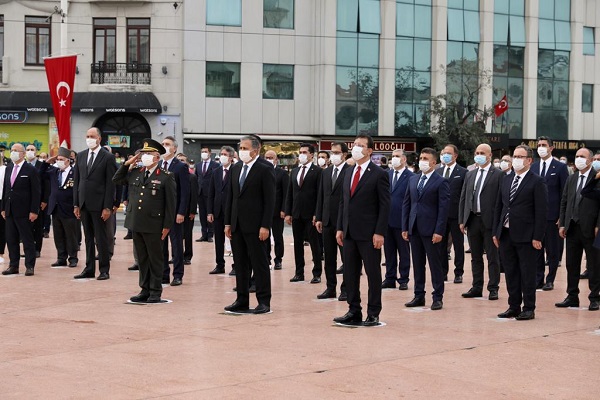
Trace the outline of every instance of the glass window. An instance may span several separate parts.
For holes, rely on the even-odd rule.
[[[523,108],[523,90],[524,80],[521,78],[508,78],[508,85],[506,93],[507,92],[508,102],[511,107]]]
[[[504,46],[496,45],[494,47],[493,68],[493,72],[494,76],[508,76],[509,64],[508,47]]]
[[[263,64],[263,99],[287,99],[292,100],[294,97],[294,65],[283,65]]]
[[[414,3],[417,4],[423,5],[432,6],[432,0],[415,0]],[[401,1],[406,1],[411,2],[411,0],[398,0]]]
[[[456,41],[463,42],[465,39],[464,26],[463,11],[454,9],[448,9],[448,41]]]
[[[566,111],[542,110],[538,109],[537,114],[537,134],[541,136],[546,134],[551,135],[554,140],[568,140],[568,112]]]
[[[377,67],[379,64],[379,35],[373,34],[362,34],[362,33],[358,35],[358,66],[367,67]]]
[[[570,52],[564,52],[554,51],[554,78],[561,80],[569,80],[569,66]]]
[[[510,14],[513,15],[524,16],[525,14],[525,0],[511,0],[509,1],[510,7]],[[494,3],[506,3],[506,1],[498,1]]]
[[[526,43],[525,24],[525,18],[522,16],[510,16],[510,46],[525,47]]]
[[[509,77],[518,77],[523,78],[524,74],[524,48],[516,47],[510,47],[509,50]]]
[[[206,97],[218,97],[239,98],[240,96],[241,63],[206,62]]]
[[[413,56],[413,51],[414,39],[396,39],[396,69],[405,69],[409,70],[414,67]]]
[[[359,31],[365,33],[373,33],[380,34],[381,32],[380,4],[379,0],[359,0]]]
[[[555,24],[555,30],[556,50],[563,50],[570,51],[571,49],[570,24],[570,22],[556,21]]]
[[[116,18],[96,18],[93,20],[94,40],[94,64],[102,62],[108,64],[112,64],[116,63]]]
[[[471,10],[478,11],[479,9],[479,0],[464,0],[464,9],[467,10]]]
[[[583,27],[583,54],[586,55],[595,55],[595,41],[594,28],[590,27]]]
[[[357,71],[356,67],[336,67],[336,99],[339,101],[356,101],[357,97],[356,71]]]
[[[402,3],[398,3],[397,6],[397,33],[396,31],[397,36],[403,36],[412,37],[414,36],[415,26],[414,5]]]
[[[432,7],[415,6],[415,21],[419,21],[415,26],[415,37],[428,38],[432,37]]]
[[[554,18],[555,20],[568,21],[570,20],[570,16],[571,0],[555,0],[555,9]]]
[[[582,112],[589,113],[593,112],[593,85],[591,84],[583,84],[582,87]]]
[[[494,43],[500,45],[507,45],[508,43],[509,23],[509,19],[508,15],[494,14]],[[498,4],[498,2],[495,3]]]
[[[25,65],[43,65],[43,58],[51,54],[51,25],[49,20],[45,17],[25,16]]]
[[[150,19],[128,18],[127,22],[128,48],[127,53],[127,63],[129,64],[129,68],[135,67],[147,69],[150,64]]]
[[[465,41],[478,43],[480,40],[479,12],[465,11],[464,14]]]
[[[494,4],[494,11],[495,13],[504,14],[509,14],[509,5],[510,5],[509,1],[504,0],[506,1],[495,1]]]
[[[206,21],[207,25],[217,25],[238,26],[242,26],[242,0],[207,0],[206,5],[207,6],[206,11]]]
[[[415,48],[419,50],[414,53],[414,67],[416,70],[427,71],[431,70],[431,40],[415,40]]]
[[[462,9],[463,7],[463,0],[448,0],[447,6],[449,7],[447,8]]]
[[[542,19],[548,19],[553,20],[554,18],[554,0],[540,0],[539,3],[539,18]]]
[[[294,29],[294,0],[264,0],[263,13],[263,25],[265,28]]]
[[[357,110],[358,106],[356,101],[338,101],[336,104],[336,133],[344,135],[356,135],[357,131],[357,116],[358,112]]]
[[[337,65],[341,65],[356,66],[358,58],[358,36],[356,33],[338,32],[337,37],[336,51],[337,55]]]
[[[337,30],[340,31],[358,32],[358,0],[338,0],[337,5]]]
[[[539,39],[538,37],[539,44],[539,48],[544,49],[555,49],[555,38],[554,21],[550,20],[540,19],[539,22]]]

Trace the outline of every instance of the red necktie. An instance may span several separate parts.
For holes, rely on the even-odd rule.
[[[166,170],[168,169],[168,163],[169,162],[165,161],[163,163],[163,169]]]
[[[361,167],[359,166],[357,166],[355,174],[352,182],[351,191],[351,196],[353,196],[356,188],[358,185],[360,178]]]

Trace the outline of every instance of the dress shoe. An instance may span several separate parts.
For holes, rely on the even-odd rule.
[[[521,314],[519,310],[514,310],[509,308],[504,312],[497,315],[498,318],[514,318]]]
[[[235,276],[236,274],[235,269],[232,268],[232,269],[229,274],[229,276]]]
[[[150,296],[151,295],[147,294],[141,292],[137,295],[131,297],[130,300],[132,302],[146,302]]]
[[[399,290],[408,290],[408,284],[406,283],[399,283]]]
[[[206,241],[210,243],[214,242],[213,241],[213,238],[211,237],[212,238],[207,238],[207,240]]]
[[[498,300],[499,296],[498,295],[498,291],[496,290],[490,290],[488,298],[488,300]]]
[[[2,270],[2,275],[8,275],[17,274],[19,273],[19,269],[18,268],[10,267],[3,271]]]
[[[445,281],[443,282],[447,282],[448,281],[448,277],[449,276],[445,275],[443,280]]]
[[[567,297],[561,302],[559,302],[555,303],[555,307],[561,308],[574,307],[579,307],[579,301],[580,300]]]
[[[41,253],[38,251],[36,251],[36,258],[40,258],[41,257]]]
[[[50,265],[53,267],[62,266],[67,266],[67,262],[63,260],[58,260]]]
[[[240,302],[238,300],[234,301],[231,305],[224,307],[225,312],[226,311],[235,312],[249,311],[249,306]]]
[[[275,263],[274,268],[274,270],[281,270],[282,268],[282,263]]]
[[[131,234],[127,234],[127,235],[123,237],[123,240],[130,240],[132,239],[132,235]]]
[[[168,262],[168,264],[173,264],[173,259],[170,259]]]
[[[336,269],[336,274],[343,274],[344,269],[343,265],[341,266],[340,267]]]
[[[29,267],[31,268],[26,268],[25,276],[33,276],[34,274],[34,268]]]
[[[45,238],[49,238],[49,233],[48,232],[44,232],[43,237]]]
[[[461,295],[464,298],[471,298],[482,297],[482,291],[478,290],[474,288],[470,288],[469,290]]]
[[[131,265],[133,266],[128,267],[128,270],[131,271],[139,271],[139,265],[135,264]]]
[[[554,287],[553,282],[547,282],[542,288],[543,291],[550,291],[554,289]]]
[[[338,296],[338,301],[347,301],[347,292],[343,291],[340,294],[339,298]]]
[[[465,253],[470,254],[472,251],[470,248],[466,250]]]
[[[373,326],[377,326],[379,323],[379,317],[370,315],[369,314],[363,323],[364,326],[368,327]]]
[[[337,296],[335,290],[327,289],[325,291],[318,295],[317,294],[317,299],[323,299],[336,298]]]
[[[160,303],[161,301],[161,297],[157,295],[151,295],[147,298],[146,303]]]
[[[588,279],[589,277],[589,272],[587,269],[582,273],[580,275],[580,279]]]
[[[256,293],[256,286],[255,284],[251,284],[249,288],[249,293]]]
[[[588,308],[589,311],[598,311],[600,308],[600,302],[596,300],[592,300]]]
[[[170,284],[170,286],[178,286],[182,285],[182,279],[180,278],[174,278]]]
[[[108,273],[100,273],[100,275],[95,279],[100,280],[106,280],[110,279],[110,277]]]
[[[406,303],[405,304],[406,307],[420,307],[425,305],[425,298],[423,297],[414,297],[410,302]]]
[[[191,265],[191,260],[187,259],[184,259],[183,264],[186,265]]]
[[[431,310],[441,310],[443,307],[443,302],[440,300],[434,300],[431,306]]]
[[[77,267],[77,262],[73,261],[69,262],[68,266],[69,268],[73,268]]]
[[[334,318],[333,321],[337,323],[345,324],[354,323],[358,323],[362,322],[362,313],[360,312],[353,312],[349,311],[344,315],[343,316]]]
[[[78,275],[74,276],[74,279],[89,279],[87,278],[93,279],[95,277],[94,274],[91,274],[83,272]]]
[[[208,273],[211,274],[224,274],[225,272],[225,268],[223,267],[216,266],[213,270]]]
[[[206,242],[207,240],[207,238],[206,237],[202,237],[198,239],[196,239],[196,242]]]
[[[312,278],[310,282],[312,284],[316,284],[321,283],[321,277],[316,277],[316,276]]]
[[[304,276],[300,275],[294,275],[290,280],[290,282],[297,282],[304,281]]]
[[[384,280],[381,285],[382,289],[395,289],[395,282],[393,281]]]
[[[453,283],[458,284],[464,283],[463,282],[463,277],[462,275],[459,275],[455,276]]]
[[[256,314],[264,314],[270,312],[270,307],[266,305],[262,304],[260,304],[254,309],[253,313]]]
[[[536,290],[541,289],[544,287],[544,283],[542,281],[540,284],[539,282],[536,286]]]
[[[514,318],[517,320],[531,320],[535,318],[535,314],[534,311],[524,311]]]

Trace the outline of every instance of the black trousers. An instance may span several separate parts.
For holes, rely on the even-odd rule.
[[[101,217],[101,211],[90,211],[84,206],[80,211],[85,238],[86,252],[86,266],[83,272],[86,274],[95,275],[95,251],[97,245],[99,261],[99,269],[100,273],[109,273],[110,267],[110,257],[107,230],[107,222],[103,221]]]
[[[191,260],[193,257],[193,231],[195,219],[190,220],[187,215],[183,224],[183,237],[184,245],[183,256],[184,260]]]
[[[349,312],[361,312],[360,281],[360,277],[363,264],[364,266],[368,283],[368,296],[367,315],[378,317],[382,308],[381,296],[382,290],[381,265],[381,250],[375,249],[372,241],[355,241],[348,235],[344,239],[344,244],[343,248],[345,260],[343,277],[346,284],[347,301],[349,305]]]
[[[580,291],[579,286],[583,251],[585,251],[589,274],[588,279],[588,284],[590,292],[588,297],[590,301],[600,301],[600,267],[599,250],[593,246],[594,237],[585,237],[579,224],[571,220],[566,240],[566,258],[567,280],[567,293],[569,298],[578,300]]]
[[[77,264],[78,260],[78,245],[77,238],[78,220],[75,218],[69,218],[60,216],[58,212],[55,212],[52,217],[52,222],[54,242],[57,250],[57,261],[70,261],[68,262]]]
[[[506,284],[509,296],[508,300],[509,308],[516,311],[521,311],[521,304],[523,304],[522,311],[531,311],[535,310],[536,296],[536,267],[535,263],[543,250],[537,250],[533,247],[531,242],[522,243],[518,243],[511,241],[508,228],[503,228],[503,232],[500,239],[500,252],[505,273]]]
[[[388,231],[385,237],[384,250],[386,265],[386,269],[385,280],[390,282],[407,283],[409,282],[410,268],[410,244],[402,238],[401,234],[402,230],[399,228],[388,227]]]
[[[450,233],[452,238],[452,245],[454,248],[454,276],[462,276],[464,273],[464,236],[460,230],[458,219],[448,218],[445,235],[444,235],[442,240],[444,257],[442,257],[442,269],[444,277],[448,275],[449,271],[449,262],[447,254],[448,244],[448,240]]]
[[[536,262],[537,267],[536,280],[536,284],[540,285],[544,283],[545,266],[544,249],[548,259],[548,274],[545,281],[553,283],[555,279],[558,267],[560,248],[560,237],[558,233],[559,229],[555,221],[548,220],[546,224],[546,229],[544,238],[542,251],[538,253],[538,258]]]
[[[116,214],[111,213],[111,215],[106,221],[105,225],[106,229],[106,233],[108,245],[108,250],[110,258],[112,258],[114,251],[115,242],[116,226]]]
[[[442,241],[435,244],[432,243],[432,236],[421,236],[416,234],[410,236],[410,244],[413,262],[414,288],[415,297],[424,297],[426,293],[425,289],[426,277],[426,261],[428,261],[433,288],[432,297],[433,301],[442,301],[445,287],[444,286],[443,259],[447,259],[446,245]],[[416,225],[413,229],[416,231]]]
[[[29,221],[28,217],[14,217],[10,215],[6,217],[6,238],[10,261],[9,267],[19,269],[20,253],[20,242],[22,242],[25,256],[25,268],[35,268],[36,252],[35,242],[33,234],[33,224]]]
[[[173,262],[173,277],[176,278],[182,279],[184,274],[183,253],[183,223],[181,224],[174,223],[168,235],[163,242],[163,279],[168,281],[170,276],[169,255],[169,240],[171,244],[171,250]],[[142,255],[138,253],[138,259]]]
[[[304,248],[304,242],[305,234],[307,235],[311,250],[314,264],[312,271],[313,277],[320,277],[322,274],[322,253],[318,237],[318,233],[312,222],[312,219],[293,218],[292,222],[292,226],[294,241],[294,250],[296,270],[296,275],[304,276],[305,263]]]
[[[225,268],[225,264],[224,253],[225,245],[224,222],[224,218],[223,213],[219,218],[215,218],[213,223],[214,233],[215,258],[216,266],[219,267]]]
[[[51,216],[47,214],[46,215],[44,221],[43,229],[44,233],[49,233],[51,225]]]
[[[326,285],[328,289],[336,291],[337,285],[337,276],[336,272],[337,268],[337,260],[338,248],[341,255],[342,263],[344,263],[344,253],[343,248],[337,244],[336,235],[337,231],[336,226],[323,226],[323,236],[324,250]],[[345,290],[345,281],[343,281],[341,285],[340,289],[343,293]]]
[[[139,273],[139,285],[143,294],[154,295],[160,296],[162,292],[163,255],[161,233],[145,233],[133,232],[133,245],[138,257]]]
[[[478,291],[482,291],[484,283],[484,262],[483,258],[484,250],[488,263],[488,278],[487,291],[499,290],[500,274],[500,266],[499,262],[498,251],[493,242],[491,229],[486,229],[481,217],[471,213],[468,223],[467,234],[471,250],[471,259],[473,280],[472,287]]]
[[[0,255],[4,255],[6,246],[6,232],[5,234],[6,227],[6,223],[4,218],[0,217]]]
[[[202,238],[213,238],[213,229],[212,224],[209,223],[207,219],[208,212],[207,211],[208,195],[198,195],[198,204],[199,212],[198,214],[201,226]]]
[[[284,255],[284,241],[283,237],[284,225],[284,220],[278,215],[273,218],[271,231],[272,233],[274,244],[274,260],[275,264],[280,264]],[[269,253],[271,251],[269,248]],[[270,247],[270,240],[269,245]]]
[[[44,235],[44,222],[46,215],[46,211],[40,209],[37,219],[32,223],[36,251],[41,253],[43,243]]]
[[[264,243],[259,240],[258,232],[246,233],[236,230],[232,235],[231,241],[236,273],[237,300],[244,305],[249,304],[249,290],[251,270],[252,267],[255,279],[256,291],[256,296],[259,304],[263,304],[270,307],[271,295],[271,286],[270,271],[268,261],[268,255]]]

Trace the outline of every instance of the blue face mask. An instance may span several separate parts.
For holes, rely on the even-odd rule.
[[[443,153],[440,158],[441,160],[444,164],[448,164],[448,163],[452,162],[452,155],[447,153]]]
[[[592,166],[596,171],[600,170],[600,160],[595,160],[594,162],[593,160]]]
[[[485,156],[483,155],[476,155],[474,158],[475,163],[477,163],[479,165],[483,165],[485,164],[487,160]]]

